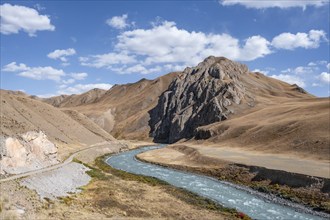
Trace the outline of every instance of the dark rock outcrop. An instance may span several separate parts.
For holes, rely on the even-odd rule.
[[[172,143],[184,138],[190,138],[194,136],[198,127],[216,122],[222,121],[227,119],[229,115],[235,111],[234,106],[240,105],[244,100],[247,95],[243,84],[240,78],[243,74],[249,74],[248,66],[231,61],[223,57],[214,57],[212,56],[207,58],[197,66],[193,68],[186,68],[170,85],[168,89],[160,97],[157,106],[149,111],[150,117],[149,124],[151,128],[150,135],[158,142]]]

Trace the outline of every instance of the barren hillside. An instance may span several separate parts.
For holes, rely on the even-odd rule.
[[[250,72],[247,66],[234,62],[223,57],[212,57],[207,58],[196,67],[186,68],[183,72],[171,73],[153,80],[143,79],[135,83],[123,85],[116,85],[107,91],[92,90],[81,95],[63,96],[51,98],[45,101],[66,110],[75,110],[87,116],[99,125],[106,131],[121,139],[147,139],[152,137],[156,142],[172,142],[189,140],[193,142],[214,144],[221,146],[244,147],[275,152],[294,152],[308,156],[322,158],[330,157],[329,147],[330,142],[328,133],[330,129],[329,121],[330,113],[330,103],[328,98],[324,99],[316,98],[296,85],[291,85],[256,72]]]
[[[0,113],[1,121],[1,128],[0,132],[1,137],[17,137],[22,134],[31,131],[43,131],[47,136],[49,140],[57,144],[59,148],[59,154],[67,154],[71,151],[77,150],[77,148],[87,145],[105,141],[106,140],[114,140],[111,135],[104,131],[89,119],[81,114],[72,112],[67,112],[67,114],[59,109],[40,101],[31,98],[24,94],[14,92],[10,91],[0,90],[1,104],[1,109]]]
[[[149,139],[149,133],[150,129],[148,125],[149,117],[148,111],[154,107],[155,107],[159,97],[168,86],[178,73],[173,72],[153,80],[142,79],[135,83],[120,85],[116,85],[104,93],[98,90],[92,90],[86,93],[79,95],[53,97],[45,100],[46,102],[65,109],[75,110],[86,115],[105,130],[117,138],[124,139]],[[88,102],[84,101],[88,97]],[[63,98],[63,100],[59,102],[57,101]],[[99,91],[96,95],[95,91]]]

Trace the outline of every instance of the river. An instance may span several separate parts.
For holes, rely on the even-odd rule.
[[[256,192],[249,191],[231,184],[208,177],[192,173],[185,172],[167,168],[152,164],[142,162],[136,159],[135,156],[140,153],[151,150],[160,148],[163,146],[150,146],[125,152],[109,157],[106,161],[106,163],[115,168],[136,174],[154,177],[167,182],[172,185],[178,187],[188,190],[197,194],[208,198],[226,207],[233,208],[248,215],[254,219],[264,219],[303,220],[314,220],[323,219],[323,218],[303,212],[303,211],[289,206],[285,206],[261,196]]]

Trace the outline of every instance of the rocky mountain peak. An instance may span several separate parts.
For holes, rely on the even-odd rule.
[[[241,75],[250,73],[247,66],[230,60],[224,57],[218,57],[210,56],[193,68],[186,68],[170,85],[168,89],[160,97],[157,106],[149,112],[151,117],[149,123],[151,129],[150,134],[155,141],[172,143],[183,138],[192,138],[196,133],[197,127],[228,119],[229,115],[235,112],[235,106],[241,104],[245,97],[246,93],[244,85],[240,79]]]

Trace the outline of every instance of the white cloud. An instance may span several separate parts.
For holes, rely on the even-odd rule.
[[[60,61],[64,62],[67,62],[68,60],[67,61],[67,56],[71,56],[76,54],[76,53],[75,49],[71,48],[64,50],[60,50],[58,49],[52,52],[47,55],[49,58],[57,60],[56,59],[62,60]]]
[[[71,84],[75,82],[75,79],[74,79],[70,78],[72,79],[62,80],[63,85],[64,84]]]
[[[272,42],[272,46],[279,49],[285,49],[292,50],[296,48],[301,47],[307,49],[313,48],[317,48],[321,42],[323,40],[327,41],[326,34],[323,30],[310,30],[309,33],[299,33],[295,34],[289,33],[283,33],[273,38]]]
[[[146,74],[154,72],[180,70],[187,66],[195,66],[202,60],[211,55],[216,56],[223,56],[236,61],[251,61],[265,56],[275,52],[276,47],[272,47],[272,43],[263,37],[258,35],[249,37],[245,40],[241,40],[225,33],[220,34],[206,33],[186,30],[178,28],[175,22],[165,21],[158,21],[147,29],[135,29],[123,32],[118,35],[114,46],[114,50],[105,54],[91,55],[78,58],[81,65],[99,68],[106,68],[118,73],[137,73]],[[303,44],[299,39],[293,42],[289,42],[289,46],[283,45],[288,42],[281,42],[281,38],[289,33],[282,34],[274,38],[273,43],[280,48],[294,48],[298,47],[313,48],[317,47],[325,36],[324,31],[311,30],[308,34],[304,33],[298,33],[297,36],[301,34],[307,37],[307,43]],[[178,68],[169,68],[170,65],[180,67]]]
[[[253,60],[257,58],[262,57],[270,53],[268,46],[269,42],[265,39],[259,36],[253,36],[247,39],[244,45],[240,46],[239,40],[227,34],[206,34],[202,32],[190,32],[186,30],[177,28],[174,22],[165,21],[157,26],[153,26],[151,29],[137,29],[121,33],[118,37],[118,42],[115,48],[119,51],[126,51],[127,54],[132,54],[145,57],[145,64],[181,62],[190,65],[195,65],[201,60],[210,55],[219,56],[225,56],[231,59],[244,61]],[[253,52],[251,52],[251,48],[253,48]]]
[[[26,32],[30,36],[35,36],[37,31],[54,31],[55,29],[47,15],[40,15],[38,11],[32,8],[27,7],[18,5],[13,5],[6,3],[0,6],[1,14],[0,12],[1,20],[1,33],[7,35],[12,34],[16,34],[20,31]]]
[[[58,95],[52,93],[48,93],[46,94],[36,95],[37,97],[42,98],[48,98],[53,97]]]
[[[249,8],[263,9],[268,8],[275,8],[275,7],[284,9],[287,8],[296,7],[300,7],[304,9],[308,6],[312,6],[319,7],[327,4],[329,0],[270,0],[220,0],[220,4],[224,6],[241,5],[246,7]]]
[[[104,67],[109,68],[113,65],[118,64],[128,64],[135,63],[136,61],[135,56],[126,54],[124,53],[106,53],[108,54],[95,55],[91,55],[87,57],[79,57],[79,60],[83,66],[89,66],[93,67],[100,68]]]
[[[168,71],[182,71],[188,66],[184,65],[179,65],[171,64],[167,64],[163,66],[165,67],[164,68]]]
[[[121,15],[123,16],[115,16],[111,18],[106,20],[106,23],[110,26],[117,29],[123,29],[129,26],[128,22],[127,21],[128,15],[126,14]]]
[[[20,76],[29,78],[37,80],[43,80],[47,79],[56,81],[60,81],[61,77],[66,75],[65,74],[63,70],[61,70],[55,69],[49,66],[45,66],[47,67],[36,67],[30,68],[30,69],[19,73]]]
[[[34,9],[35,8],[39,11],[45,10],[46,8],[42,6],[42,5],[37,3],[37,4],[34,5]]]
[[[17,62],[13,62],[11,63],[10,63],[4,66],[5,67],[1,69],[3,70],[1,71],[10,72],[25,71],[29,69],[29,67],[22,63],[21,62],[18,66],[16,63]]]
[[[318,65],[314,62],[310,62],[309,61],[308,66],[315,66]]]
[[[297,67],[292,71],[296,74],[311,74],[318,70],[318,67],[313,67],[307,66],[309,67],[302,66],[298,66],[300,67]]]
[[[255,69],[250,72],[257,72],[265,74],[263,75],[268,75],[269,73],[269,71],[267,70]]]
[[[318,79],[319,78],[321,82],[326,83],[330,83],[330,73],[324,72],[323,72],[319,75]]]
[[[101,83],[99,84],[77,84],[73,86],[69,87],[63,86],[62,85],[61,90],[58,91],[58,94],[78,94],[86,92],[92,89],[97,88],[107,90],[111,88],[112,86],[111,84]]]
[[[327,69],[330,70],[330,63],[327,64]]]
[[[301,87],[305,87],[306,85],[304,81],[304,80],[297,76],[289,75],[285,74],[281,74],[279,75],[271,75],[270,77],[283,81],[284,81],[290,84],[296,84]]]
[[[159,66],[158,66],[151,68],[146,68],[140,64],[138,64],[133,66],[132,66],[124,70],[123,69],[123,73],[134,73],[147,74],[159,72],[163,69]]]
[[[60,64],[64,67],[71,65],[69,64],[71,63],[66,62],[64,62]]]
[[[258,35],[259,36],[253,36],[247,39],[246,43],[245,43],[244,47],[241,52],[240,59],[242,60],[246,59],[248,60],[252,60],[262,57],[271,53],[271,49],[270,51],[269,46],[270,43],[264,38]]]
[[[73,79],[79,80],[83,80],[89,75],[87,73],[83,72],[81,73],[72,73],[70,74]]]
[[[60,69],[56,69],[52,67],[48,66],[44,67],[29,67],[21,62],[18,66],[15,61],[6,65],[2,69],[2,71],[7,72],[18,72],[18,75],[24,77],[33,79],[38,80],[43,80],[47,79],[49,80],[60,81],[62,77],[66,75],[64,71]]]

